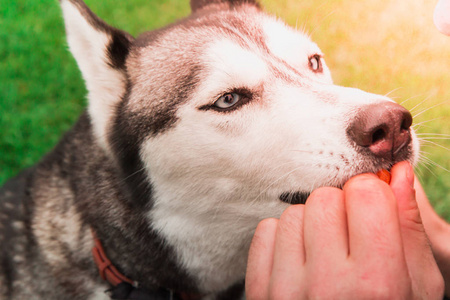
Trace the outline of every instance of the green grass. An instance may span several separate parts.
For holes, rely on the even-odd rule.
[[[54,0],[18,0],[0,2],[0,144],[0,185],[23,168],[34,164],[56,144],[63,132],[69,129],[85,106],[86,90],[80,73],[73,58],[69,52],[65,38],[64,27],[58,2]],[[175,0],[165,1],[124,1],[117,3],[110,1],[92,1],[85,1],[100,17],[104,17],[110,24],[121,28],[135,35],[141,32],[167,24],[188,13],[189,9],[188,2]]]
[[[337,84],[355,87],[376,93],[389,95],[418,115],[415,119],[416,124],[424,122],[419,128],[419,132],[428,134],[428,139],[438,146],[425,141],[423,149],[425,157],[439,165],[421,163],[417,171],[434,206],[441,215],[450,221],[450,171],[450,162],[448,154],[450,145],[450,37],[443,36],[437,32],[432,23],[433,1],[410,0],[407,4],[401,0],[365,0],[361,1],[337,0],[262,0],[266,10],[274,13],[292,25],[306,30],[324,51],[327,63]],[[16,0],[0,2],[0,184],[23,168],[32,165],[55,145],[62,133],[70,127],[84,108],[86,90],[75,62],[68,51],[58,2],[54,0]],[[86,3],[102,18],[111,24],[135,35],[146,30],[163,26],[189,13],[188,0],[168,0],[98,1],[90,0]],[[443,139],[437,139],[430,134],[443,134],[448,136]]]

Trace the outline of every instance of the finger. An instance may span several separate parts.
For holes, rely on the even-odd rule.
[[[305,206],[304,227],[304,232],[306,259],[306,263],[313,268],[317,270],[328,270],[330,265],[343,261],[348,257],[348,239],[347,222],[345,209],[344,192],[340,189],[328,187],[324,187],[314,191],[308,199]]]
[[[404,161],[393,166],[391,171],[392,177],[390,186],[396,198],[399,211],[400,221],[403,230],[407,229],[420,232],[419,233],[409,237],[416,237],[420,239],[425,238],[424,230],[421,219],[417,203],[415,199],[414,180],[414,176],[412,168],[408,162]]]
[[[398,210],[405,255],[406,261],[413,286],[417,294],[427,295],[428,292],[432,295],[441,295],[443,286],[438,284],[443,280],[434,258],[422,222],[418,205],[415,198],[414,181],[414,174],[411,165],[407,162],[402,162],[395,165],[391,170],[392,176],[391,186],[397,200]],[[427,298],[431,296],[429,293]]]
[[[304,252],[303,227],[304,209],[304,205],[292,205],[284,211],[278,223],[275,245],[275,249],[272,270],[272,276],[270,285],[271,297],[275,299],[282,295],[298,295],[302,288],[302,283],[303,267],[305,259]]]
[[[247,299],[257,300],[260,299],[268,299],[269,292],[268,289],[270,281],[270,275],[272,271],[272,267],[276,233],[278,221],[277,219],[265,219],[259,223],[253,237],[249,252],[246,275],[246,293]]]
[[[416,192],[416,200],[419,207],[420,214],[426,233],[432,242],[435,236],[438,236],[438,233],[442,232],[448,226],[446,221],[439,216],[436,212],[433,207],[430,203],[426,195],[424,190],[416,176],[414,176],[414,188]]]
[[[435,8],[433,18],[434,23],[437,29],[442,33],[446,35],[450,35],[450,18],[449,14],[450,8],[450,0],[439,0]]]
[[[405,254],[410,262],[414,261],[419,258],[420,261],[424,252],[432,252],[429,248],[427,239],[420,215],[418,205],[415,199],[414,180],[414,175],[411,165],[407,162],[402,162],[393,166],[392,171],[391,169],[392,178],[390,186],[397,200],[399,219],[403,241],[405,249]],[[421,265],[423,263],[417,262]]]
[[[372,174],[362,174],[349,180],[344,187],[348,224],[350,257],[369,266],[376,269],[385,268],[387,270],[400,267],[405,267],[405,262],[401,260],[397,260],[391,264],[388,260],[379,260],[378,257],[403,257],[403,253],[399,222],[397,212],[397,205],[393,194],[389,186]],[[401,266],[395,265],[399,263],[404,265]]]

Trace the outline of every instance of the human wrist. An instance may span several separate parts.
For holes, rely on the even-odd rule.
[[[446,296],[450,297],[450,225],[441,219],[442,222],[435,222],[433,231],[430,232],[429,237],[430,242],[433,253],[434,256],[445,282],[445,292]]]

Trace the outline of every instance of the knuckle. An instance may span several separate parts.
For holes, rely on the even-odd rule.
[[[277,231],[277,235],[284,236],[289,236],[296,235],[303,230],[303,217],[304,205],[294,205],[287,208],[283,213],[278,223]]]
[[[362,177],[359,179],[354,179],[346,183],[344,187],[344,191],[349,202],[352,202],[376,205],[378,207],[389,207],[393,210],[395,202],[395,207],[397,206],[394,195],[390,187],[382,181],[377,179],[374,179],[370,177]]]
[[[278,223],[278,219],[274,218],[266,218],[268,219],[263,219],[258,225],[256,231],[259,232],[266,232],[272,229],[272,228],[276,228],[276,227]]]
[[[265,219],[260,222],[257,227],[253,236],[250,249],[249,251],[252,253],[260,251],[260,250],[265,248],[267,243],[267,239],[271,234],[271,232],[275,232],[277,227],[278,221],[277,219],[271,218],[269,219]]]
[[[332,187],[324,187],[316,190],[312,193],[309,199],[306,203],[306,208],[309,212],[309,210],[319,211],[323,211],[330,207],[339,207],[339,205],[344,203],[344,192],[340,189]]]
[[[280,221],[284,223],[296,223],[302,219],[304,210],[304,205],[298,204],[296,205],[292,205],[287,208],[282,214],[280,218]]]
[[[364,284],[361,288],[361,293],[364,299],[388,300],[389,299],[411,299],[412,293],[412,288],[411,281],[408,277],[403,280],[395,280],[387,276],[381,277],[374,276]]]
[[[339,199],[343,195],[343,191],[340,189],[333,187],[322,187],[313,191],[310,196],[306,204],[313,202],[325,201],[329,201],[331,199]]]
[[[271,285],[269,293],[269,299],[272,300],[285,300],[300,299],[304,299],[301,297],[301,293],[298,288],[289,283],[278,281],[277,282]]]
[[[373,174],[362,174],[356,176],[352,178],[344,185],[344,189],[349,188],[356,188],[365,187],[368,189],[376,189],[387,186],[386,183],[380,180]]]
[[[331,299],[336,298],[335,291],[332,289],[327,289],[320,285],[316,285],[314,286],[310,286],[307,292],[307,299]]]

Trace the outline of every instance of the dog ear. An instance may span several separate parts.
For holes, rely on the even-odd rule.
[[[125,92],[126,88],[125,62],[128,55],[131,44],[134,40],[132,36],[124,32],[110,26],[97,17],[85,4],[82,0],[60,0],[65,22],[68,44],[71,51],[76,60],[85,81],[89,94],[89,112],[94,130],[94,132],[101,143],[106,147],[106,136],[105,132],[108,126],[109,120],[112,117],[114,108]]]
[[[245,4],[250,4],[255,6],[260,9],[260,6],[257,0],[190,0],[191,9],[193,13],[206,7],[213,4],[217,5],[224,4],[229,6],[227,7],[232,7]]]

